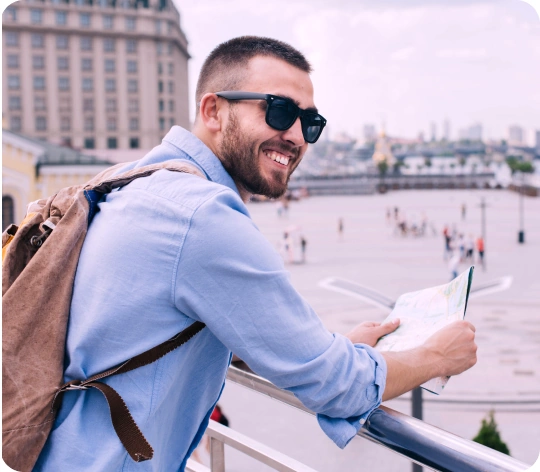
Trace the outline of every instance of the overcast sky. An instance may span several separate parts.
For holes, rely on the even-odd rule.
[[[277,0],[268,1],[239,0],[174,0],[180,11],[182,27],[189,41],[190,60],[190,85],[192,98],[200,68],[205,58],[217,44],[233,37],[249,34],[273,37],[288,42],[302,51],[314,66],[315,101],[321,113],[328,119],[330,135],[343,131],[360,138],[364,124],[373,123],[379,128],[383,122],[389,135],[415,138],[420,130],[429,136],[430,122],[435,121],[440,136],[444,118],[451,120],[451,138],[456,138],[458,129],[480,121],[484,127],[484,138],[506,138],[508,125],[516,124],[525,127],[529,141],[533,143],[533,130],[540,128],[540,19],[533,6],[520,0]],[[190,105],[193,118],[195,105],[193,98]]]

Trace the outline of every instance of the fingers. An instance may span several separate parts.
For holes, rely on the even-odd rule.
[[[394,331],[399,327],[400,323],[400,321],[398,317],[390,322],[384,324],[380,326],[382,334],[381,333],[381,337],[382,335],[390,333]]]

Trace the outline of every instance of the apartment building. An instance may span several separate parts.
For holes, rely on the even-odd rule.
[[[175,124],[189,128],[188,91],[188,61],[187,40],[180,27],[180,16],[171,0],[22,0],[11,4],[3,13],[3,106],[3,128],[32,137],[77,148],[102,150],[125,149],[149,149],[158,144],[167,131]]]

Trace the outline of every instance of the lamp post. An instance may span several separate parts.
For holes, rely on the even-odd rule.
[[[524,178],[525,177],[523,172],[519,172],[520,183],[519,188],[519,206],[520,222],[518,234],[518,243],[522,245],[525,241],[524,222],[523,196]]]

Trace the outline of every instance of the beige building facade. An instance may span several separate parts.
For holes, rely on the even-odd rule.
[[[2,110],[4,127],[18,133],[79,149],[111,150],[118,149],[149,149],[157,145],[172,125],[179,125],[189,129],[188,62],[187,40],[180,27],[180,17],[171,0],[21,0],[11,4],[3,13],[3,61]]]
[[[112,163],[71,149],[9,131],[4,129],[2,133],[2,232],[10,223],[19,224],[25,216],[28,203],[53,195],[62,188],[69,186],[83,184],[100,172],[110,167]]]

